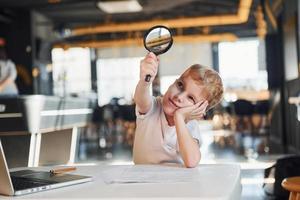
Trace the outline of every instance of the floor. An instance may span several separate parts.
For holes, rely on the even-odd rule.
[[[220,131],[217,132],[204,131],[205,132],[202,137],[202,143],[201,147],[202,157],[201,163],[235,163],[240,165],[241,167],[242,197],[243,200],[256,200],[273,199],[265,194],[262,186],[264,182],[271,182],[275,180],[264,179],[264,169],[272,166],[277,158],[282,155],[271,155],[267,152],[258,154],[250,147],[257,147],[261,141],[261,138],[256,141],[251,138],[243,137],[241,141],[245,148],[242,154],[239,148],[236,141],[241,140],[236,138],[232,139],[225,137],[229,141],[223,141],[219,139],[228,133]],[[109,148],[99,148],[100,143],[88,143],[82,142],[80,145],[80,150],[77,162],[95,162],[115,164],[132,164],[131,148],[120,144],[114,144]],[[234,148],[231,141],[235,141]]]

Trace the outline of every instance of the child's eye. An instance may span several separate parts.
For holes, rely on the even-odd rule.
[[[177,87],[181,89],[183,88],[183,83],[181,81],[177,81]]]

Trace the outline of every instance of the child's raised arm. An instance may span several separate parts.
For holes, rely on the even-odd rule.
[[[136,104],[139,112],[143,114],[147,113],[150,109],[151,107],[151,103],[150,86],[154,79],[157,73],[159,63],[159,59],[158,58],[155,54],[150,52],[151,53],[147,54],[143,60],[141,60],[140,67],[140,79],[136,87],[134,98]],[[148,75],[152,76],[151,77],[150,81],[148,82],[145,81],[145,77]]]

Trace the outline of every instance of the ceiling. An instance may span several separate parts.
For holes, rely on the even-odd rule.
[[[81,41],[121,39],[133,37],[142,35],[146,29],[151,27],[152,24],[159,23],[165,24],[170,27],[174,35],[216,34],[231,33],[238,37],[251,37],[257,35],[257,19],[256,14],[257,8],[261,1],[259,0],[138,0],[143,9],[141,12],[133,13],[108,14],[98,8],[96,0],[1,0],[0,2],[0,22],[5,23],[10,23],[19,10],[33,10],[38,12],[50,19],[53,25],[53,31],[61,33],[64,41],[75,42]],[[240,9],[244,7],[239,4],[244,1],[250,2],[249,11],[244,21],[229,21],[225,23],[222,18],[215,20],[216,22],[209,23],[212,17],[221,16],[236,16]],[[190,22],[184,20],[189,20],[199,19],[203,21],[199,24]],[[64,30],[71,30],[73,34],[66,35]],[[85,32],[78,32],[78,30],[84,30]],[[183,23],[178,24],[179,20]],[[119,29],[123,25],[123,29]]]

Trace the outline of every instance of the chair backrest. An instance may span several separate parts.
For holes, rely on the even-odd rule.
[[[250,101],[242,99],[240,99],[234,102],[233,103],[234,111],[236,115],[245,116],[251,116],[254,112],[254,106]]]
[[[270,104],[269,100],[263,100],[261,101],[257,101],[255,105],[254,106],[254,112],[258,114],[267,115],[269,112],[270,108]]]

